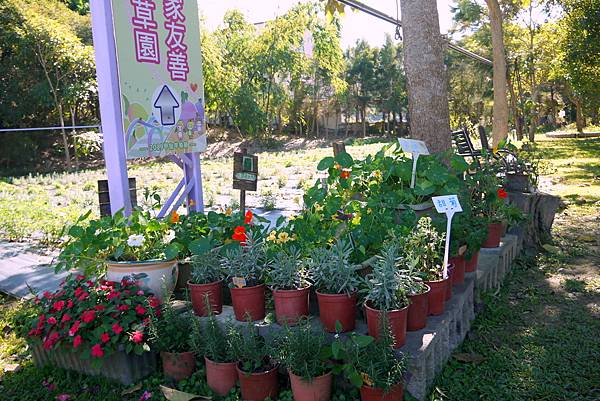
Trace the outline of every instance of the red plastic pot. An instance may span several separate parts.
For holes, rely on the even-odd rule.
[[[465,273],[465,264],[464,253],[463,255],[450,257],[448,262],[454,266],[452,277],[452,285],[458,285],[464,283]]]
[[[279,387],[278,382],[277,367],[265,372],[257,373],[247,373],[241,370],[238,363],[236,366],[243,401],[262,401],[269,397],[273,400],[277,398],[279,394]]]
[[[310,286],[302,289],[288,290],[272,290],[277,322],[282,325],[286,324],[291,325],[297,324],[297,323],[301,317],[309,315],[309,302]]]
[[[468,272],[475,272],[477,269],[479,254],[479,250],[475,252],[474,252],[471,257],[470,259],[465,259],[465,271]]]
[[[416,331],[422,329],[426,326],[429,307],[428,299],[430,290],[428,285],[427,288],[423,293],[408,296],[410,303],[408,310],[407,321],[407,331]]]
[[[356,321],[356,308],[357,294],[328,294],[317,292],[317,296],[319,308],[320,320],[326,331],[331,333],[336,332],[336,321],[340,321],[342,328],[342,332],[346,332],[354,330]]]
[[[406,338],[408,306],[401,308],[403,309],[387,311],[387,319],[394,337],[394,348],[399,348],[405,344]],[[371,307],[367,304],[365,305],[368,330],[369,335],[373,337],[378,338],[380,334],[381,325],[381,321],[384,311],[378,310]]]
[[[189,377],[193,374],[196,366],[195,354],[192,352],[175,353],[165,352],[160,352],[163,366],[163,372],[165,376],[176,381],[180,381]]]
[[[386,393],[383,389],[371,387],[363,385],[360,389],[361,401],[403,401],[403,397],[404,393],[403,384],[401,383],[391,387]]]
[[[304,381],[301,377],[296,375],[289,371],[291,385],[294,401],[329,401],[331,397],[332,379],[332,373],[330,372],[321,376],[313,378],[313,380],[309,382]]]
[[[452,277],[454,273],[454,265],[450,264],[449,265],[447,269],[448,279],[450,280],[446,281],[447,286],[447,290],[445,296],[445,301],[449,301],[451,299],[452,295]]]
[[[188,281],[187,283],[194,313],[198,316],[209,316],[209,311],[206,304],[207,297],[211,309],[213,314],[219,314],[222,312],[223,300],[223,296],[222,281],[219,281],[206,284],[195,284]]]
[[[255,321],[263,319],[265,316],[265,286],[262,284],[257,286],[238,288],[231,288],[231,297],[235,316],[237,321],[247,321],[249,316],[251,321]]]
[[[428,315],[441,315],[444,311],[445,306],[446,296],[448,285],[450,278],[434,281],[428,281],[424,282],[431,288],[428,294]]]
[[[237,362],[221,363],[213,362],[205,356],[206,373],[207,383],[210,388],[216,393],[221,396],[225,396],[235,386],[238,379],[238,374],[236,368]]]
[[[484,248],[494,248],[500,245],[502,235],[504,231],[504,223],[490,223],[487,227],[487,236],[482,246]]]

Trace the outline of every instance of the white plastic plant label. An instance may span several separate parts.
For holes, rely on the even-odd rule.
[[[241,277],[233,277],[232,280],[233,284],[238,288],[243,288],[246,286],[246,282],[245,278]]]
[[[412,139],[403,138],[399,138],[399,143],[401,147],[404,152],[412,154],[413,162],[413,166],[411,179],[411,183],[410,187],[414,189],[416,178],[416,168],[418,159],[420,155],[430,155],[429,151],[424,141]]]
[[[451,225],[454,214],[463,211],[458,198],[457,195],[448,195],[444,196],[431,197],[438,214],[446,214],[447,217],[446,238],[444,254],[443,277],[445,280],[448,274],[447,272],[449,253],[451,230]]]

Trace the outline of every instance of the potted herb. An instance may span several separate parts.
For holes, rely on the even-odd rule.
[[[405,259],[415,261],[414,268],[422,279],[426,285],[430,287],[430,291],[428,295],[428,309],[430,315],[439,315],[443,313],[445,300],[449,290],[452,286],[450,276],[443,277],[444,248],[445,242],[445,234],[438,231],[432,224],[431,218],[424,217],[419,220],[415,229],[407,236],[403,239],[402,246]],[[448,271],[452,270],[452,266],[448,266]]]
[[[297,323],[300,318],[309,314],[309,301],[310,285],[308,279],[308,271],[300,250],[290,246],[289,250],[278,252],[273,259],[268,270],[269,282],[273,295],[276,317],[278,324],[287,324],[292,325]]]
[[[28,341],[31,346],[34,361],[38,366],[50,364],[62,368],[90,374],[99,375],[128,384],[134,383],[155,370],[155,354],[150,352],[146,323],[150,317],[150,310],[159,307],[160,301],[132,282],[128,281],[113,282],[80,276],[70,275],[55,293],[46,292],[41,296],[35,297],[30,303],[36,313],[34,318],[29,321]]]
[[[387,244],[375,261],[372,272],[366,277],[365,304],[367,322],[369,335],[378,338],[380,334],[381,323],[384,315],[389,323],[395,340],[394,347],[398,348],[405,344],[408,309],[409,305],[408,292],[397,265],[399,261],[399,247],[397,243],[392,242]]]
[[[263,337],[259,335],[257,327],[253,324],[248,324],[243,328],[230,330],[228,335],[231,342],[233,353],[238,361],[236,367],[243,400],[252,401],[262,401],[267,398],[276,399],[279,393],[278,376],[278,365],[271,358],[270,348]]]
[[[349,354],[349,361],[353,366],[355,371],[360,372],[362,379],[360,382],[360,392],[362,401],[402,401],[404,390],[404,377],[406,370],[406,362],[403,354],[396,355],[392,347],[394,340],[392,333],[388,326],[384,325],[381,331],[381,335],[376,341],[372,341],[365,344],[351,344]],[[353,342],[353,337],[350,337],[350,341]]]
[[[158,297],[169,296],[174,288],[178,274],[177,257],[179,253],[179,245],[174,242],[175,235],[166,221],[152,217],[149,212],[134,208],[130,216],[125,216],[121,210],[113,216],[109,216],[87,222],[89,212],[79,218],[76,223],[66,230],[67,238],[63,244],[56,268],[57,271],[63,270],[78,269],[86,274],[101,276],[106,272],[106,279],[113,281],[127,280],[137,282],[143,287],[150,290]]]
[[[238,235],[241,245],[232,249],[226,250],[223,258],[222,263],[227,273],[231,295],[235,316],[238,321],[246,321],[248,317],[253,321],[259,320],[265,318],[265,295],[264,272],[268,264],[263,243],[255,240],[253,235],[249,232],[248,233],[239,231]]]
[[[348,242],[338,240],[329,248],[318,248],[312,251],[309,261],[309,266],[316,290],[320,315],[320,319],[326,331],[331,332],[336,332],[336,322],[339,321],[342,327],[341,332],[351,331],[355,328],[357,292],[359,286],[363,281],[360,272],[361,266],[352,264],[350,260],[352,249]]]
[[[229,334],[232,329],[231,324],[220,325],[214,315],[211,313],[208,319],[201,329],[198,319],[192,327],[192,338],[197,354],[203,353],[205,362],[207,383],[210,388],[216,393],[221,396],[227,395],[236,384],[238,380],[238,376],[236,368],[237,362],[230,340]]]
[[[419,262],[418,258],[409,259],[407,258],[401,258],[401,278],[407,291],[407,296],[409,301],[409,305],[407,317],[407,331],[415,331],[423,329],[426,326],[429,307],[429,297],[430,287],[423,282],[422,278],[418,276],[418,272],[416,268]]]
[[[222,313],[223,299],[223,293],[222,282],[224,274],[221,264],[221,258],[216,250],[212,250],[200,255],[193,255],[190,261],[192,267],[190,279],[187,283],[194,312],[197,316],[208,316],[209,312],[207,304],[216,315]],[[206,301],[208,298],[208,305]]]
[[[474,272],[477,268],[480,250],[486,237],[487,231],[485,220],[479,216],[471,216],[471,229],[467,234],[465,240],[467,244],[467,248],[464,256],[465,258],[465,272]]]
[[[149,322],[149,332],[152,348],[160,352],[163,365],[163,371],[165,376],[176,381],[180,381],[189,377],[193,374],[196,366],[195,353],[190,350],[191,317],[186,313],[182,313],[182,311],[176,311],[170,303],[166,302],[161,306],[161,313],[151,312],[151,318]]]
[[[274,355],[278,362],[287,369],[290,377],[292,391],[295,401],[327,401],[331,399],[332,374],[329,360],[332,355],[331,347],[322,330],[314,331],[309,321],[305,319],[298,327],[292,328],[288,327],[277,336],[274,341]]]

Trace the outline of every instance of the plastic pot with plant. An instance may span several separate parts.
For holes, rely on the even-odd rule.
[[[255,239],[253,233],[244,233],[244,237],[239,246],[226,250],[225,255],[222,259],[222,264],[227,274],[235,317],[239,321],[245,321],[249,319],[252,321],[260,320],[265,317],[265,293],[264,276],[268,263],[265,251],[264,243]]]
[[[290,247],[289,249],[278,252],[269,265],[268,270],[268,284],[272,290],[276,317],[278,323],[292,325],[297,323],[300,318],[309,314],[309,304],[310,284],[308,278],[308,270],[306,265],[306,261],[302,256],[300,250],[294,247]]]
[[[213,313],[218,314],[222,313],[223,299],[223,281],[224,273],[221,264],[221,258],[217,250],[212,250],[202,254],[192,256],[191,261],[192,268],[190,278],[187,284],[189,289],[189,293],[194,312],[198,316],[208,316],[209,312],[207,305]]]
[[[167,302],[162,305],[160,315],[151,309],[151,317],[149,321],[149,332],[152,348],[160,352],[163,365],[163,371],[165,376],[176,381],[180,381],[189,377],[193,374],[196,366],[195,353],[191,350],[191,318],[188,313],[183,313],[174,310],[171,304]]]
[[[309,321],[305,319],[296,327],[288,327],[275,338],[273,347],[274,355],[278,362],[288,370],[293,394],[295,401],[329,401],[331,397],[332,377],[331,365],[329,361],[332,356],[331,347],[323,331],[314,331]]]
[[[394,338],[394,347],[398,348],[404,345],[406,338],[407,320],[409,303],[408,296],[408,290],[403,279],[402,274],[398,268],[399,260],[399,246],[397,242],[389,242],[384,248],[376,260],[371,273],[366,277],[365,300],[366,315],[369,335],[378,338],[380,334],[381,323],[384,319],[388,321]]]
[[[346,332],[354,329],[356,321],[356,312],[357,292],[360,285],[364,281],[360,274],[361,266],[350,262],[352,248],[348,242],[337,240],[329,249],[325,247],[314,249],[309,260],[310,273],[317,291],[317,297],[319,306],[320,320],[327,332],[336,332],[336,322],[340,323],[342,328],[341,332]]]
[[[413,268],[410,268],[402,271],[402,280],[407,291],[407,296],[409,301],[409,305],[407,317],[407,331],[415,331],[423,329],[427,324],[427,317],[429,313],[429,297],[430,287],[424,283],[422,279]],[[416,260],[412,263],[417,264]]]
[[[232,345],[233,354],[238,361],[236,367],[242,395],[242,399],[248,401],[262,401],[267,398],[276,399],[279,393],[278,376],[278,365],[271,357],[271,350],[265,339],[259,335],[257,326],[249,324],[243,327],[230,329],[228,336]]]

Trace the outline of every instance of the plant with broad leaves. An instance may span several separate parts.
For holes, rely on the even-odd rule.
[[[338,240],[329,248],[324,247],[313,250],[308,260],[311,276],[317,289],[323,293],[334,294],[350,294],[356,292],[363,281],[360,272],[361,266],[351,263],[350,259],[352,248],[349,242]]]
[[[432,225],[432,221],[430,217],[422,217],[413,231],[401,240],[402,256],[405,260],[409,262],[413,269],[417,270],[422,278],[427,281],[434,281],[442,278],[442,267],[444,259],[445,233],[441,233]]]

